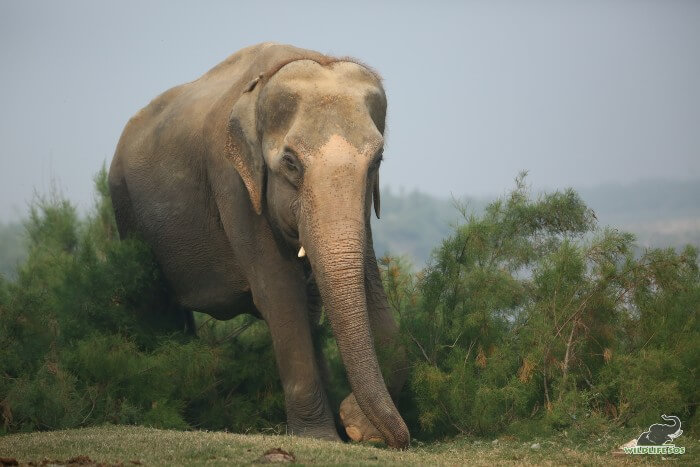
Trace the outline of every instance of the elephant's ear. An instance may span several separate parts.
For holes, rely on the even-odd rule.
[[[263,76],[259,76],[248,84],[242,94],[234,105],[229,119],[226,149],[226,156],[233,164],[243,181],[248,191],[253,208],[258,215],[262,213],[262,195],[265,172],[261,146],[256,127],[256,114],[257,100],[261,87],[257,84]]]
[[[380,217],[380,200],[379,177],[379,171],[377,171],[373,187],[373,203],[376,217],[379,219]]]

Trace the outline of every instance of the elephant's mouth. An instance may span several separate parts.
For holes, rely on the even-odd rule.
[[[321,313],[322,309],[322,300],[308,256],[299,259],[302,263],[306,285],[307,300],[310,313],[310,317],[312,325],[316,326],[320,324]]]
[[[273,223],[277,225],[273,230],[273,235],[277,238],[279,243],[286,246],[285,250],[288,250],[290,255],[294,253],[295,257],[302,246],[299,231],[297,227],[284,222],[278,222]]]
[[[284,241],[289,246],[290,254],[292,253],[298,258],[306,263],[310,269],[310,263],[306,254],[306,251],[300,237],[299,231],[295,228],[290,226],[282,229],[282,233],[284,237]]]

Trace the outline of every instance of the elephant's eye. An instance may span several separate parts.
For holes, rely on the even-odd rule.
[[[294,172],[298,172],[299,171],[299,167],[295,157],[291,154],[289,153],[285,153],[282,158],[283,163],[287,169]]]
[[[376,170],[380,167],[381,163],[383,160],[383,155],[381,152],[379,155],[374,158],[370,166],[371,171],[372,170]]]

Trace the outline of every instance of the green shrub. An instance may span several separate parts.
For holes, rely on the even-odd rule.
[[[32,205],[26,227],[29,240],[28,257],[13,283],[0,279],[0,432],[65,428],[110,422],[148,425],[171,428],[266,429],[284,421],[283,399],[266,327],[258,322],[245,332],[227,339],[228,331],[242,320],[225,323],[206,323],[197,340],[182,333],[181,318],[169,312],[166,288],[149,248],[136,237],[119,242],[104,170],[96,177],[98,200],[87,220],[81,220],[72,205],[57,195],[39,199]]]
[[[432,263],[421,273],[413,277],[406,266],[387,257],[382,261],[388,297],[400,320],[403,339],[412,361],[410,392],[403,404],[417,409],[412,418],[413,432],[432,437],[458,433],[489,435],[510,430],[522,433],[528,419],[534,432],[586,426],[598,426],[603,419],[610,425],[648,426],[663,413],[675,413],[688,422],[694,417],[698,398],[698,365],[700,338],[697,316],[700,306],[700,278],[696,251],[690,247],[681,252],[651,249],[635,257],[633,235],[596,227],[595,216],[572,190],[531,197],[521,175],[514,191],[504,200],[493,202],[480,217],[463,212],[465,221],[434,253]]]

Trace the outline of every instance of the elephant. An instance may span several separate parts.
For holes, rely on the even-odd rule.
[[[665,420],[673,422],[672,424],[663,424],[659,423],[650,425],[649,429],[641,434],[638,438],[637,443],[638,446],[657,446],[665,444],[680,436],[683,432],[680,420],[677,416],[666,416],[665,414],[660,416]]]
[[[338,346],[352,392],[340,405],[340,419],[352,440],[383,440],[390,447],[404,449],[410,444],[410,432],[394,404],[407,375],[406,355],[383,286],[373,246],[370,222],[372,208],[380,216],[379,170],[383,155],[387,100],[380,76],[371,68],[352,58],[337,58],[288,45],[264,42],[236,52],[197,79],[162,93],[128,121],[118,142],[109,171],[109,186],[120,238],[136,234],[151,247],[177,307],[187,313],[194,310],[225,321],[245,312],[266,320],[284,393],[288,429],[292,434],[335,440],[341,439],[323,382],[324,364],[313,342],[321,304]],[[393,349],[390,357],[377,358],[377,347]]]

